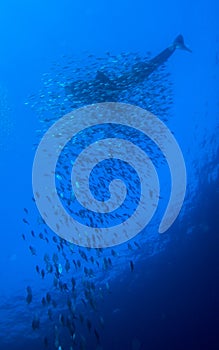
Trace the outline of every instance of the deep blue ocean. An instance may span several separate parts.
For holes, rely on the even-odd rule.
[[[0,77],[0,133],[1,201],[0,292],[0,350],[37,350],[219,350],[219,100],[219,3],[215,0],[188,1],[158,0],[151,2],[140,0],[84,1],[45,1],[9,0],[0,2],[0,34],[1,42]],[[118,178],[128,190],[124,198],[115,190],[115,200],[124,199],[110,212],[94,212],[78,201],[71,184],[72,168],[78,158],[92,143],[102,157],[100,142],[105,139],[128,141],[147,154],[153,164],[160,186],[157,205],[148,224],[135,235],[133,225],[122,226],[129,237],[124,243],[115,244],[119,231],[115,233],[112,247],[82,246],[78,244],[85,230],[78,232],[78,241],[70,241],[59,236],[64,221],[55,204],[51,208],[57,220],[53,229],[42,212],[38,211],[37,201],[45,195],[48,206],[44,205],[45,213],[55,197],[43,182],[40,195],[35,192],[32,177],[33,164],[39,143],[50,128],[68,113],[77,113],[77,109],[106,102],[135,106],[153,113],[173,135],[181,150],[186,170],[186,192],[179,215],[164,233],[159,234],[159,226],[169,201],[173,182],[182,187],[183,173],[176,158],[173,168],[175,175],[170,176],[168,157],[163,154],[162,147],[129,123],[95,122],[68,140],[58,156],[54,174],[54,182],[60,203],[71,218],[96,232],[101,228],[119,227],[134,215],[139,205],[143,183],[135,164],[142,170],[145,163],[122,145],[112,146],[104,159],[95,163],[90,175],[88,188],[98,204],[110,201],[111,181]],[[140,81],[134,80],[142,73],[145,62],[150,65],[151,59],[167,48],[174,49],[172,56]],[[179,49],[173,39],[182,34],[186,45],[192,52]],[[43,164],[48,167],[50,156],[59,152],[51,147],[49,151],[45,147],[42,157],[50,154]],[[147,120],[133,114],[137,125],[147,125]],[[83,195],[89,191],[81,190],[81,183],[75,182],[75,189]],[[146,216],[147,208],[140,212],[140,221]],[[44,181],[39,170],[36,174],[36,180]],[[78,120],[88,123],[88,114]],[[84,161],[82,169],[84,175],[88,162]],[[57,140],[63,136],[61,132],[52,138]],[[160,136],[156,122],[154,131]],[[151,188],[148,202],[154,194]]]

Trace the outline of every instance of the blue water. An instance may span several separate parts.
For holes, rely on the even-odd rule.
[[[210,3],[205,0],[192,2],[156,1],[150,3],[143,1],[63,1],[11,1],[0,3],[1,50],[0,111],[1,210],[0,299],[0,349],[35,349],[144,350],[219,349],[219,307],[218,208],[219,204],[218,165],[219,161],[218,134],[219,101],[218,97],[219,55],[218,5],[215,0]],[[150,144],[148,153],[154,161],[159,177],[161,189],[161,199],[158,210],[148,226],[137,236],[122,245],[100,251],[81,248],[63,241],[44,224],[32,199],[32,165],[37,144],[50,125],[72,109],[71,103],[66,98],[62,85],[66,79],[86,79],[103,65],[118,72],[125,71],[124,62],[131,64],[139,57],[152,57],[168,46],[180,32],[193,52],[176,51],[166,64],[164,69],[152,76],[139,90],[135,89],[119,97],[121,101],[132,103],[151,110],[159,116],[173,133],[182,150],[187,170],[187,186],[186,197],[180,214],[172,226],[166,233],[159,235],[158,226],[169,197],[170,187],[170,177],[161,153],[155,146]],[[121,209],[122,216],[131,216],[135,208],[134,201],[138,201],[140,190],[138,177],[132,168],[117,161],[109,161],[94,168],[91,179],[94,184],[99,171],[105,177],[104,188],[110,183],[104,168],[119,168],[119,178],[125,174],[129,197]],[[62,269],[61,282],[67,284],[69,290],[54,286],[54,272],[46,271],[45,253],[49,256],[50,262],[55,251]],[[139,145],[144,145],[145,139],[139,134],[132,136],[129,129],[121,136],[121,130],[116,131],[121,138],[127,136]],[[98,182],[96,189],[91,188],[97,199],[107,199],[109,194]],[[70,296],[75,317],[71,338],[66,319],[73,316],[67,304]],[[78,152],[87,144],[95,129],[82,136],[82,146],[77,147]],[[119,64],[113,69],[107,59],[109,51],[113,57],[117,57]],[[44,307],[41,301],[48,291],[57,305],[48,302]],[[27,286],[31,286],[33,297],[32,303],[26,304]],[[106,126],[99,130],[96,139],[110,133]],[[36,264],[47,272],[44,278],[36,272]],[[32,330],[33,319],[40,320],[40,329]],[[109,221],[120,220],[114,214],[104,219],[107,226]],[[76,283],[74,294],[70,291],[72,276]],[[92,218],[93,227],[100,223],[100,217]],[[69,187],[69,178],[63,185],[65,194]],[[36,257],[30,253],[30,244],[36,251]],[[66,272],[66,261],[70,261],[70,270]],[[51,321],[48,315],[48,308],[52,312]],[[135,268],[131,272],[131,260]],[[91,322],[91,331],[86,319]],[[83,258],[85,252],[88,261]],[[49,340],[46,347],[45,338]]]

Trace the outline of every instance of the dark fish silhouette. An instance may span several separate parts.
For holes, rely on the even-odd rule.
[[[24,208],[25,213],[28,214],[28,209],[26,208]]]
[[[43,280],[45,276],[45,272],[42,268],[41,273],[42,278]]]
[[[23,217],[23,222],[28,225],[29,225],[29,222],[24,218]]]
[[[130,269],[132,273],[134,270],[134,264],[132,260],[130,262]]]
[[[100,338],[99,334],[96,329],[94,329],[94,333],[98,344],[99,342],[100,344]]]
[[[100,71],[97,72],[95,79],[86,81],[82,80],[75,81],[65,86],[66,93],[68,96],[69,100],[71,100],[73,105],[79,101],[88,104],[92,103],[105,102],[115,102],[118,100],[119,94],[127,89],[127,88],[136,86],[137,84],[141,83],[147,79],[157,68],[163,65],[175,51],[176,49],[180,49],[192,52],[184,43],[183,35],[178,35],[170,46],[165,49],[152,59],[148,61],[142,61],[135,64],[131,67],[130,71],[124,74],[119,76],[115,76],[113,79],[109,77],[104,73]]]
[[[39,329],[40,325],[40,321],[37,315],[35,315],[33,320],[32,321],[32,329],[35,330]]]
[[[39,233],[39,238],[43,240],[44,238],[43,234],[41,233]]]
[[[47,347],[48,347],[48,341],[47,337],[44,337],[44,346]]]
[[[27,286],[26,291],[27,289],[27,294],[26,301],[29,305],[32,301],[32,290],[30,286]]]
[[[89,331],[90,332],[92,325],[90,320],[88,318],[87,321],[87,327]]]
[[[30,244],[29,249],[31,251],[32,255],[36,255],[36,249],[32,246]]]
[[[49,304],[51,300],[51,296],[49,292],[47,292],[46,295],[46,300]]]
[[[46,304],[46,300],[44,296],[41,301],[42,305],[45,306]]]

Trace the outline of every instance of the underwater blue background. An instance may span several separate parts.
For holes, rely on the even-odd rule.
[[[43,319],[40,301],[43,293],[49,290],[51,294],[56,293],[56,298],[61,298],[58,292],[53,290],[51,278],[44,281],[36,275],[35,265],[40,264],[46,251],[40,240],[34,240],[34,246],[37,250],[37,256],[31,256],[26,243],[20,236],[28,230],[23,222],[24,208],[28,208],[31,224],[37,233],[37,210],[33,208],[31,174],[35,149],[33,145],[37,143],[36,129],[40,129],[37,111],[24,104],[32,93],[37,96],[42,86],[42,75],[49,70],[54,62],[61,62],[62,55],[83,57],[88,51],[96,57],[101,56],[107,51],[117,54],[124,52],[137,52],[143,56],[149,51],[154,55],[171,43],[178,33],[182,33],[193,54],[177,51],[166,64],[172,82],[173,102],[167,124],[179,142],[186,162],[188,181],[186,199],[180,215],[170,229],[161,237],[151,225],[143,234],[149,237],[147,242],[139,237],[139,248],[132,243],[132,249],[126,245],[117,248],[112,267],[95,271],[95,284],[107,289],[102,300],[96,289],[95,294],[99,310],[89,314],[92,321],[100,315],[104,320],[104,327],[99,330],[101,341],[98,345],[91,334],[82,327],[77,331],[87,339],[86,349],[144,350],[219,349],[219,343],[219,257],[218,253],[219,243],[218,199],[219,195],[218,172],[219,150],[218,145],[219,79],[219,27],[218,22],[219,4],[215,1],[132,1],[39,1],[10,1],[0,2],[0,16],[1,58],[0,64],[1,142],[0,156],[1,164],[1,211],[0,286],[0,349],[44,349],[42,340],[48,332],[49,349],[56,349],[51,333],[54,328],[49,320],[44,320],[39,330],[32,331],[31,322],[37,310]],[[30,306],[25,302],[27,285],[33,288],[33,302]],[[71,344],[61,337],[59,346],[63,349],[70,349]],[[134,261],[134,272],[130,271],[130,261]],[[47,246],[48,253],[52,255],[53,247]],[[81,279],[80,270],[75,278]],[[102,254],[110,255],[110,249]],[[79,341],[74,348],[80,349]]]

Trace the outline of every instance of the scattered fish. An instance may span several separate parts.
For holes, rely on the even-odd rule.
[[[38,219],[39,228],[34,226],[34,230],[30,230],[30,217],[28,208],[24,208],[25,215],[23,219],[26,229],[30,235],[22,234],[22,239],[26,242],[26,236],[35,242],[40,239],[40,245],[50,243],[49,253],[45,253],[42,261],[34,267],[43,280],[45,276],[52,281],[55,288],[44,290],[44,297],[40,296],[41,308],[48,316],[54,329],[54,337],[53,344],[57,350],[62,350],[59,339],[62,327],[67,328],[71,341],[71,349],[85,349],[86,342],[79,330],[86,326],[89,333],[95,336],[98,348],[101,336],[98,325],[103,329],[104,321],[102,317],[98,315],[98,303],[110,289],[109,281],[110,271],[115,268],[123,257],[119,248],[109,249],[108,253],[102,248],[97,248],[93,250],[74,246],[51,232],[47,227],[43,219]],[[44,89],[40,94],[40,102],[35,100],[34,96],[29,96],[29,102],[37,106],[43,127],[39,131],[39,136],[44,134],[49,125],[53,124],[60,116],[75,108],[96,102],[119,101],[135,104],[147,108],[153,113],[167,117],[171,103],[169,91],[166,87],[166,75],[161,72],[156,75],[152,75],[173,53],[178,47],[188,51],[184,43],[182,36],[178,36],[173,44],[152,59],[146,58],[142,59],[137,55],[128,53],[114,56],[107,52],[107,58],[97,60],[91,55],[89,59],[95,60],[90,67],[74,67],[70,64],[64,65],[58,75],[58,68],[54,69],[56,76],[51,78],[49,74],[45,74],[43,78]],[[71,206],[75,199],[72,189],[67,182],[71,175],[71,169],[68,165],[65,156],[71,154],[72,150],[70,143],[67,153],[60,154],[60,160],[57,164],[57,188],[60,198],[68,207],[71,213]],[[127,262],[132,273],[134,270],[134,260],[135,247],[140,248],[140,246],[136,241],[127,243],[129,258]],[[79,218],[96,228],[94,218],[81,209],[78,214]],[[32,330],[40,329],[40,319],[36,314],[32,322]],[[32,255],[37,255],[37,259],[41,258],[40,250],[36,244],[38,255],[31,242],[29,249]],[[27,305],[32,302],[32,289],[28,285],[26,299]],[[101,273],[106,275],[106,282],[100,286],[96,277]],[[85,147],[87,142],[91,140],[93,136],[88,134],[87,139],[77,145]],[[90,318],[89,314],[98,316],[96,325]],[[43,341],[45,348],[49,345],[48,338],[44,336]],[[133,204],[136,200],[135,182],[133,188]],[[122,175],[127,179],[133,175],[124,171]],[[87,80],[77,79],[80,74],[87,76]],[[137,350],[138,343],[133,340],[132,348]],[[55,119],[50,118],[45,111],[51,111]],[[103,217],[99,217],[99,223],[103,226],[105,222]],[[110,168],[108,174],[112,176],[115,169]],[[116,215],[110,215],[113,220],[120,219]],[[147,86],[145,81],[150,79],[151,87]],[[114,309],[114,314],[121,310]],[[77,77],[72,82],[72,76]],[[113,135],[116,135],[116,130],[113,130]],[[58,300],[58,308],[56,303],[54,299]],[[78,303],[81,307],[78,313]],[[39,198],[41,194],[34,194]],[[51,202],[51,197],[46,198]],[[104,182],[104,176],[100,181]],[[59,223],[56,229],[60,229]],[[60,301],[56,296],[60,295]],[[98,132],[102,132],[101,128]]]

